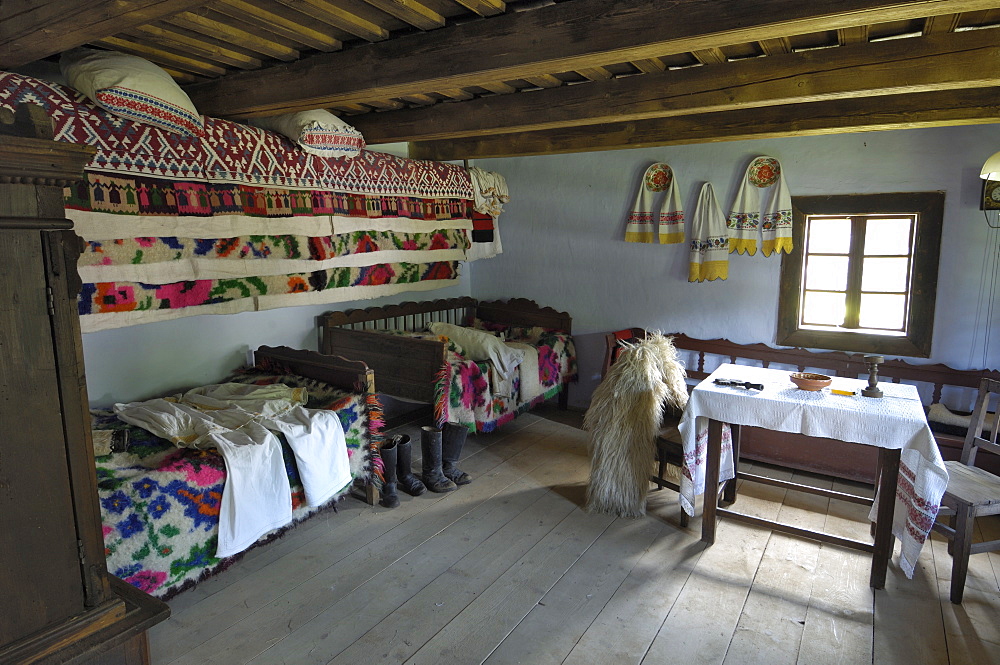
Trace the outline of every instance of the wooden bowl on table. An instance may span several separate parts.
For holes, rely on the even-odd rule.
[[[790,373],[790,379],[799,389],[807,391],[818,391],[830,385],[833,379],[829,376],[815,373],[803,372]]]

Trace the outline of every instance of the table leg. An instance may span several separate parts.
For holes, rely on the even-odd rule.
[[[899,471],[900,457],[900,449],[879,448],[879,475],[877,489],[878,504],[876,514],[874,540],[875,538],[870,581],[870,587],[877,589],[884,588],[886,579],[888,563],[891,557],[894,543],[892,528]]]
[[[710,419],[709,423],[706,456],[706,466],[705,489],[703,496],[702,541],[708,544],[714,544],[715,538],[717,516],[718,492],[721,458],[722,423],[716,420]]]
[[[740,450],[740,425],[734,424],[730,424],[731,440],[731,444],[733,453],[734,477],[726,482],[725,488],[723,494],[723,500],[726,505],[734,503],[736,501]]]

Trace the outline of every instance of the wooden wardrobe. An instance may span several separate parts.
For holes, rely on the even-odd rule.
[[[0,400],[0,663],[57,663],[130,665],[149,662],[145,630],[170,615],[167,605],[108,574],[106,567],[76,298],[80,285],[75,263],[82,247],[63,211],[63,186],[81,178],[93,148],[52,141],[50,121],[36,106],[22,107],[17,117],[0,108]]]

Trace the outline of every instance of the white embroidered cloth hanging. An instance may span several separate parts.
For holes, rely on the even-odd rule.
[[[643,176],[636,201],[628,217],[625,235],[625,242],[653,243],[654,235],[658,235],[660,244],[684,243],[684,217],[674,171],[670,166],[664,163],[656,163],[648,167]],[[655,202],[661,192],[665,192],[660,207],[656,207]]]
[[[699,282],[720,279],[725,280],[728,276],[729,237],[726,219],[716,199],[711,183],[705,182],[701,188],[696,206],[691,220],[690,243],[689,282]]]
[[[730,241],[729,252],[756,254],[758,235],[762,240],[762,251],[765,257],[777,252],[789,253],[793,250],[791,199],[780,164],[777,159],[767,156],[759,156],[752,160],[745,174],[728,220]],[[770,188],[769,197],[762,206],[760,190]]]

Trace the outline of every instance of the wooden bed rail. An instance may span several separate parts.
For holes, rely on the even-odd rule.
[[[435,384],[446,363],[446,343],[437,339],[421,339],[384,333],[391,330],[424,331],[428,323],[438,321],[460,325],[470,325],[475,318],[508,325],[555,329],[571,333],[572,319],[568,313],[541,306],[530,300],[517,298],[506,301],[478,301],[470,296],[343,311],[332,311],[317,317],[320,334],[320,351],[325,354],[338,354],[363,360],[377,373],[380,390],[388,395],[432,404],[437,396]],[[559,396],[560,407],[566,408],[568,392],[564,387]]]

